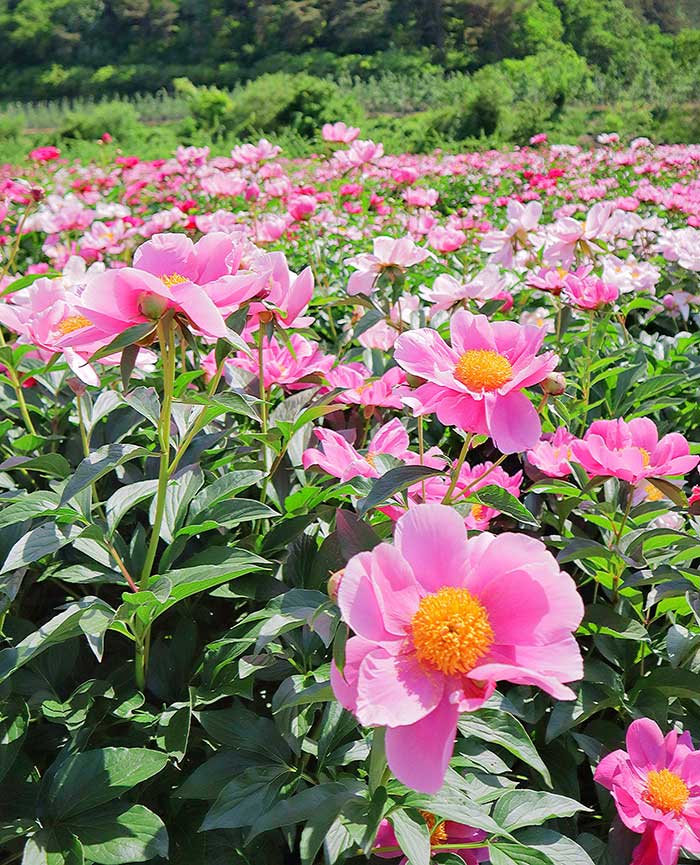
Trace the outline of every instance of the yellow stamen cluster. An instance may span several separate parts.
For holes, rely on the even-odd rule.
[[[444,587],[437,592],[426,596],[421,600],[411,623],[412,640],[419,662],[424,665],[447,675],[464,674],[472,670],[480,659],[487,653],[494,640],[494,636],[485,607],[466,588]]]
[[[78,314],[67,317],[57,324],[57,328],[62,335],[66,335],[75,331],[89,326],[92,324],[90,320]]]
[[[673,812],[677,815],[681,813],[691,793],[684,781],[675,773],[667,769],[657,771],[651,770],[647,775],[647,788],[643,795],[644,800],[649,804],[665,813]]]
[[[187,278],[177,273],[173,273],[169,275],[162,274],[160,278],[161,282],[167,287],[169,288],[177,284],[185,283],[189,281]]]
[[[459,359],[454,372],[455,379],[464,385],[472,391],[494,391],[501,387],[511,380],[513,376],[512,366],[506,357],[494,351],[485,349],[476,349],[465,352]]]
[[[638,448],[642,458],[643,466],[645,467],[649,466],[650,462],[650,455],[647,450],[643,448]]]
[[[645,485],[644,489],[646,496],[647,501],[654,502],[664,500],[665,497],[663,493],[651,483]]]

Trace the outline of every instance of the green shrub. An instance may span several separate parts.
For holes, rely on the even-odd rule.
[[[349,94],[344,92],[332,81],[316,78],[306,74],[290,75],[282,73],[260,76],[232,94],[233,107],[227,119],[227,127],[235,136],[248,137],[260,133],[270,134],[288,128],[305,138],[314,137],[323,123],[341,119],[352,124],[362,120],[362,111],[357,101]]]
[[[5,114],[0,116],[0,141],[6,142],[18,140],[23,134],[26,123],[24,115],[20,114]]]
[[[65,116],[57,131],[59,137],[63,139],[92,140],[97,140],[105,133],[109,133],[118,144],[135,138],[139,135],[140,125],[139,117],[135,108],[126,102],[115,101],[102,104],[89,111],[74,111]]]
[[[179,78],[174,80],[174,86],[177,93],[185,97],[196,129],[204,130],[217,137],[224,133],[227,127],[233,106],[232,98],[224,91],[214,86],[197,87],[185,78]]]

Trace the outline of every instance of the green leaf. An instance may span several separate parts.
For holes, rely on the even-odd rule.
[[[222,790],[214,804],[207,813],[201,827],[201,831],[214,829],[239,828],[251,826],[264,814],[270,811],[277,800],[288,773],[286,767],[276,766],[258,767],[246,770],[227,784]]]
[[[81,491],[89,486],[118,466],[130,460],[151,455],[147,449],[132,444],[108,444],[93,452],[80,463],[64,488],[61,497],[60,504],[65,504]]]
[[[504,712],[490,709],[483,709],[461,715],[457,726],[462,735],[499,745],[539,773],[546,783],[551,786],[551,778],[548,768],[538,753],[523,725],[513,716]]]
[[[491,865],[552,865],[551,861],[546,854],[540,851],[527,848],[518,844],[503,842],[489,844],[489,853]]]
[[[395,495],[423,479],[445,473],[440,469],[436,469],[425,466],[400,466],[389,471],[381,477],[375,480],[367,496],[359,500],[357,506],[358,513],[362,516],[369,510],[385,502]]]
[[[556,817],[569,817],[581,810],[589,810],[579,803],[570,798],[546,792],[516,789],[508,791],[499,798],[494,808],[493,819],[509,832],[528,826],[537,825]]]
[[[518,840],[530,848],[544,853],[554,865],[593,865],[593,861],[585,850],[578,844],[566,836],[554,831],[539,827],[537,828],[530,828],[518,834]]]
[[[648,642],[650,637],[642,624],[627,617],[622,616],[615,612],[610,607],[599,604],[587,606],[585,617],[581,629],[582,633],[597,634],[614,637],[618,639],[631,640],[637,642],[643,641]]]
[[[333,803],[333,808],[339,811],[348,800],[358,795],[363,786],[358,782],[353,782],[351,786],[338,782],[328,782],[319,784],[302,791],[293,796],[280,800],[269,810],[258,818],[254,823],[247,841],[248,845],[257,836],[262,833],[280,827],[292,825],[310,819],[323,806],[327,806]]]
[[[479,503],[509,516],[521,524],[533,527],[539,527],[539,522],[529,510],[514,496],[506,490],[496,485],[489,485],[470,493],[468,496],[459,499],[459,501]]]
[[[121,333],[107,345],[99,349],[89,358],[89,363],[100,359],[119,352],[128,346],[141,342],[154,333],[156,329],[156,322],[146,322],[140,324],[134,325],[128,328]]]
[[[37,491],[28,494],[3,509],[0,513],[0,529],[8,526],[31,519],[47,511],[51,511],[57,508],[59,499],[56,494],[46,491]]]
[[[126,392],[140,351],[140,346],[137,344],[133,344],[124,348],[120,361],[120,371],[123,390]]]
[[[69,756],[61,762],[51,781],[45,795],[47,808],[55,818],[62,821],[115,799],[131,788],[161,771],[168,762],[167,754],[143,748],[112,747],[87,751]]]
[[[190,519],[220,501],[232,497],[239,492],[256,484],[263,476],[263,472],[256,470],[241,470],[231,472],[218,479],[201,490],[192,501],[189,511]]]
[[[86,858],[100,865],[125,865],[129,863],[147,861],[157,856],[167,858],[169,845],[167,831],[161,819],[145,806],[126,803],[115,803],[105,808],[98,808],[83,813],[67,821],[66,825],[81,841]]]
[[[254,499],[237,498],[219,502],[207,508],[196,515],[196,522],[192,525],[186,525],[177,531],[176,537],[189,536],[220,528],[232,528],[242,523],[279,516],[278,512],[267,505]]]
[[[0,294],[2,296],[14,293],[33,284],[37,280],[41,278],[54,278],[61,275],[53,270],[41,273],[26,274],[14,280],[1,291]]]
[[[152,497],[156,492],[158,484],[157,479],[137,482],[120,488],[110,496],[106,503],[106,512],[107,524],[110,534],[114,531],[125,514],[134,506],[140,502]]]
[[[46,475],[63,479],[67,477],[71,472],[71,466],[65,458],[59,454],[50,453],[34,458],[19,456],[11,457],[0,464],[0,471],[5,471],[15,468],[19,468],[25,471],[35,471]]]
[[[81,627],[81,618],[94,614],[96,610],[111,618],[115,613],[108,604],[100,599],[88,596],[71,604],[61,613],[46,623],[38,630],[30,634],[15,646],[0,651],[0,683],[18,669],[52,646],[83,634]]]
[[[25,846],[21,865],[83,865],[84,859],[83,849],[78,839],[65,829],[60,828],[42,830],[33,835],[27,842]]]
[[[161,403],[155,388],[151,387],[138,387],[129,392],[124,395],[124,399],[127,404],[157,427],[159,423],[161,410]]]
[[[4,701],[0,716],[0,783],[12,766],[19,752],[29,726],[30,716],[27,704],[18,697],[14,697]]]
[[[675,697],[691,700],[698,700],[700,696],[700,675],[682,668],[673,669],[666,666],[653,668],[646,676],[639,679],[630,693],[630,699],[635,702],[643,691],[650,689],[658,690],[668,698]]]
[[[52,554],[66,545],[78,539],[85,530],[85,526],[67,525],[59,525],[53,522],[47,522],[29,531],[11,548],[5,561],[0,569],[0,575],[37,561],[48,555]]]
[[[425,819],[414,809],[406,810],[400,809],[391,813],[389,817],[394,829],[398,844],[408,860],[407,865],[429,865],[430,859],[430,833]]]

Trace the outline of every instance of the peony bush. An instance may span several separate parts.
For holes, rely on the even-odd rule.
[[[67,162],[56,147],[37,148],[22,165],[0,166],[0,844],[6,865],[165,862],[210,865],[348,865],[389,860],[410,865],[673,865],[700,860],[700,477],[700,286],[700,147],[622,144],[612,133],[591,150],[550,145],[544,133],[514,152],[392,156],[341,121],[322,126],[313,158],[292,161],[266,140],[237,146],[228,158],[191,146],[157,162],[124,155],[99,163]]]

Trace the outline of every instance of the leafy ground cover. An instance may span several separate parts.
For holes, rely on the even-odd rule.
[[[323,127],[314,157],[292,160],[264,139],[219,158],[192,146],[156,161],[121,155],[83,164],[46,145],[0,171],[2,242],[0,382],[0,839],[5,863],[158,862],[265,865],[401,861],[455,865],[650,865],[694,861],[700,852],[700,736],[699,425],[700,148],[604,138],[595,149],[550,145],[543,134],[515,151],[394,156],[342,123]]]

